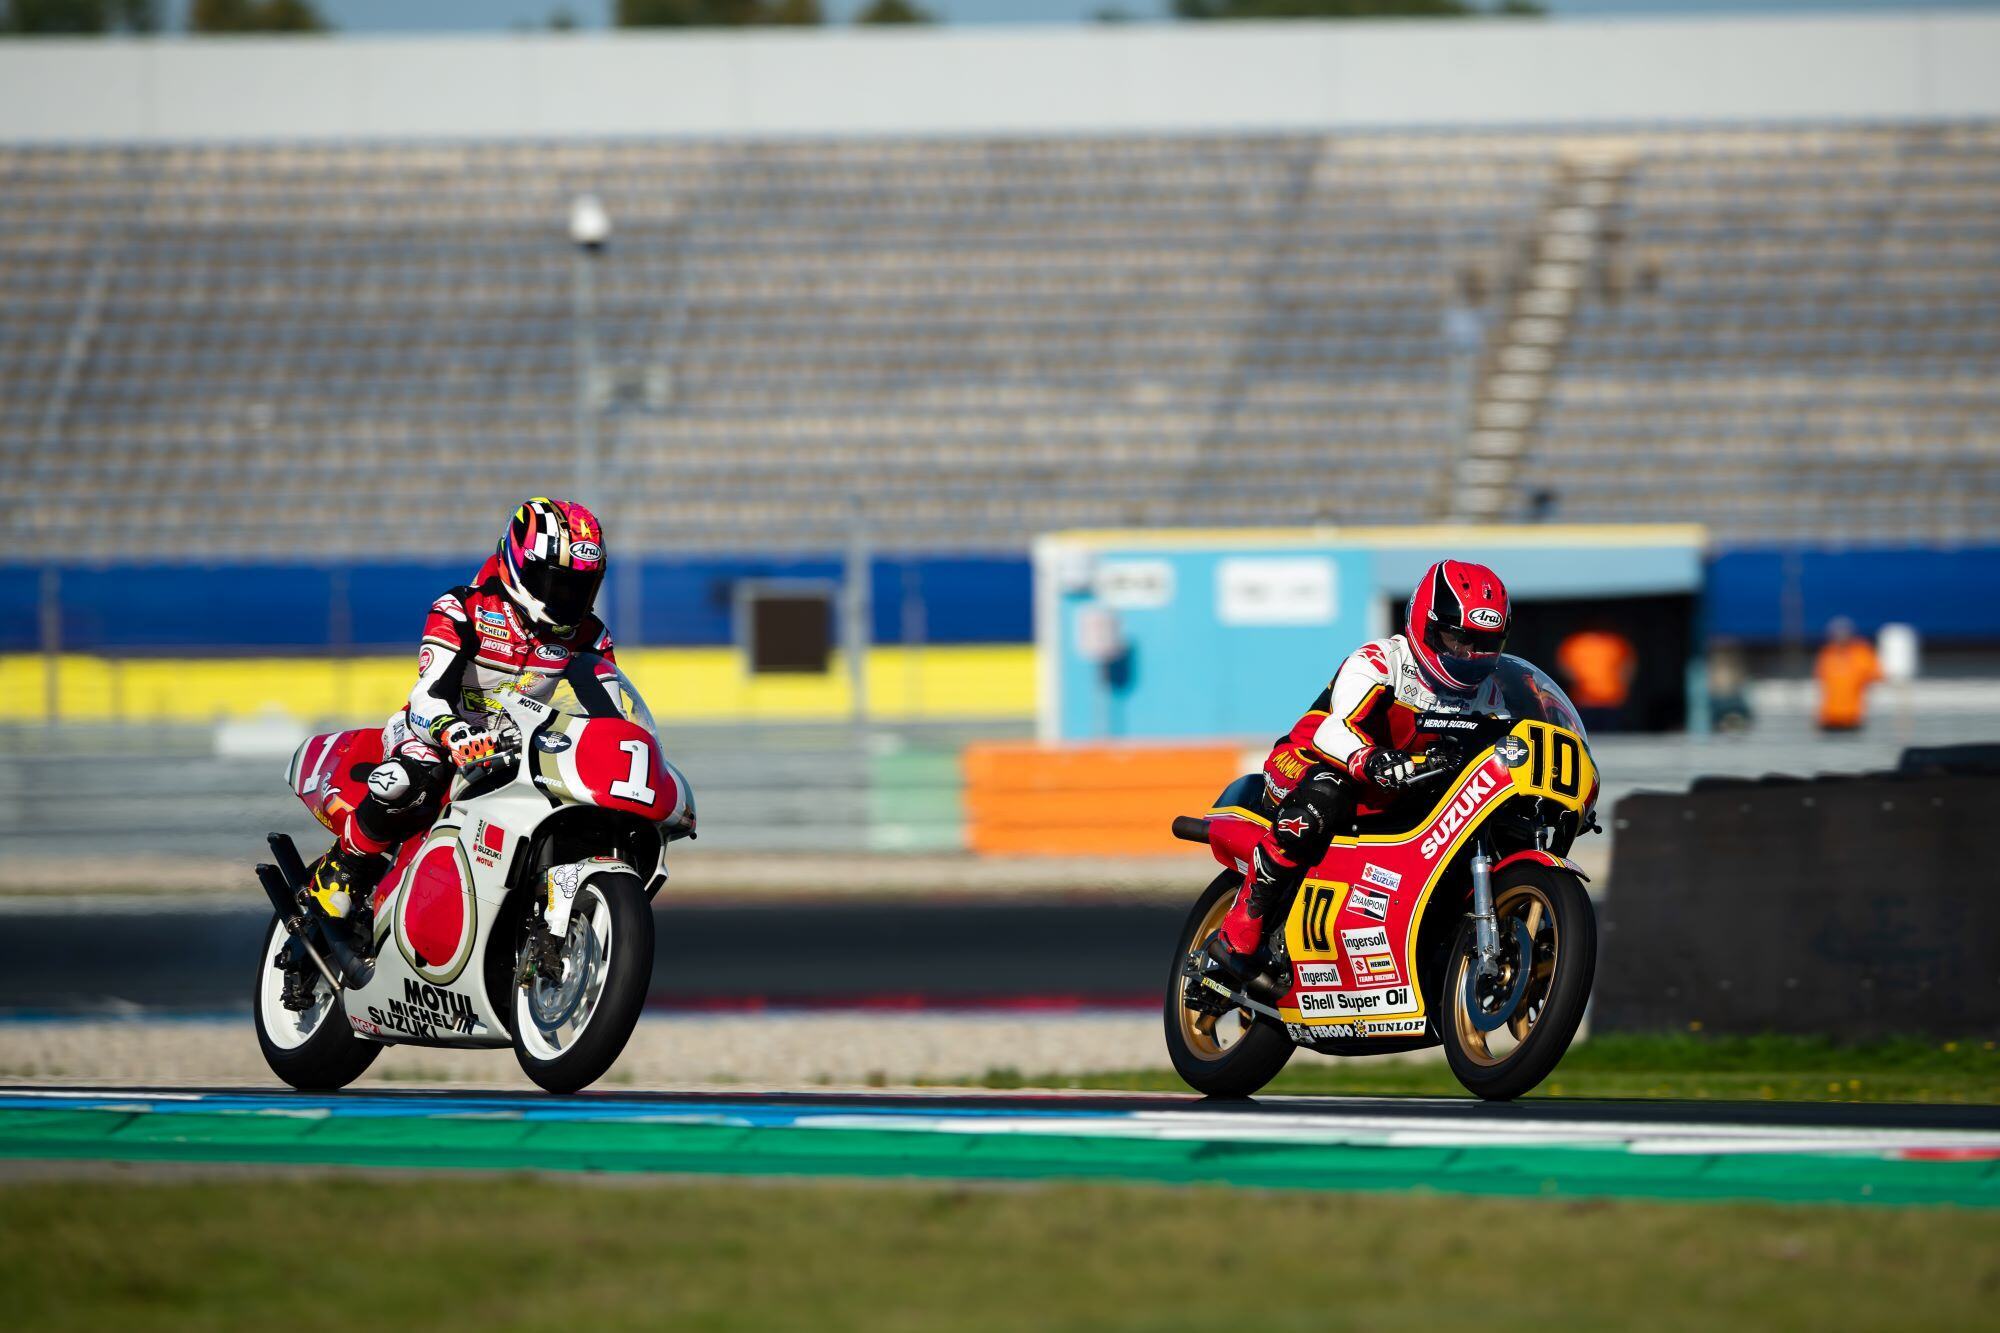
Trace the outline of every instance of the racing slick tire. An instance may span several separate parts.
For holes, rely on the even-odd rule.
[[[1208,886],[1191,910],[1177,938],[1167,980],[1164,1016],[1166,1045],[1175,1071],[1192,1089],[1213,1097],[1236,1098],[1252,1096],[1276,1077],[1296,1048],[1287,1034],[1267,1018],[1241,1010],[1210,1021],[1184,1003],[1184,968],[1190,955],[1204,944],[1225,916],[1243,877],[1226,870]]]
[[[1497,874],[1493,887],[1496,922],[1501,929],[1503,980],[1491,987],[1502,999],[1495,1013],[1479,1014],[1481,985],[1474,974],[1475,928],[1469,918],[1461,923],[1453,947],[1440,1000],[1442,1041],[1451,1071],[1468,1090],[1487,1101],[1511,1100],[1531,1091],[1558,1065],[1575,1034],[1591,993],[1597,946],[1595,911],[1579,877],[1565,868],[1522,862]],[[1522,964],[1519,940],[1531,940],[1527,979],[1513,1004],[1503,1003]],[[1500,1013],[1511,1016],[1493,1026]]]
[[[299,1014],[282,1006],[283,972],[272,965],[289,938],[281,919],[273,915],[259,956],[253,1007],[258,1044],[269,1069],[283,1081],[299,1091],[332,1091],[345,1087],[366,1072],[384,1047],[356,1035],[348,1020],[343,1001],[322,977],[316,980],[313,1008]]]
[[[589,879],[577,889],[570,924],[563,941],[563,976],[556,982],[537,977],[511,991],[513,1043],[520,1068],[542,1089],[559,1094],[574,1093],[601,1078],[622,1052],[644,1007],[654,964],[654,925],[642,879],[631,873],[603,873]],[[522,917],[523,947],[533,918]]]

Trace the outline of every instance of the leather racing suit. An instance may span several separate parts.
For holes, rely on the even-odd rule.
[[[1367,642],[1346,658],[1318,699],[1274,746],[1265,762],[1266,800],[1273,822],[1255,850],[1251,871],[1221,927],[1222,944],[1239,956],[1255,952],[1269,923],[1281,919],[1306,873],[1324,856],[1334,835],[1350,831],[1356,815],[1384,810],[1411,775],[1402,757],[1424,754],[1433,738],[1416,730],[1423,713],[1497,713],[1504,709],[1499,681],[1491,676],[1467,695],[1435,690],[1402,634]]]
[[[470,584],[448,590],[433,603],[424,624],[418,658],[418,677],[404,706],[391,716],[382,733],[382,760],[367,777],[369,793],[335,829],[344,850],[365,854],[384,854],[404,839],[424,831],[437,816],[450,775],[447,732],[461,722],[476,728],[491,727],[503,714],[497,698],[508,691],[544,701],[553,693],[574,653],[590,652],[615,661],[612,639],[595,614],[585,615],[570,635],[558,636],[522,615],[502,589],[497,557],[489,557]]]

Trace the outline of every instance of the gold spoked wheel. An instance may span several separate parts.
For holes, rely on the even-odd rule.
[[[1165,1043],[1174,1069],[1190,1087],[1209,1096],[1238,1097],[1254,1095],[1281,1070],[1295,1048],[1283,1027],[1240,1008],[1216,1016],[1189,1007],[1185,1001],[1189,961],[1222,923],[1242,881],[1240,873],[1226,872],[1216,877],[1191,908],[1177,939],[1167,976],[1163,1010]]]
[[[1494,1066],[1506,1062],[1529,1037],[1547,1005],[1561,943],[1553,906],[1546,892],[1535,884],[1520,884],[1495,896],[1495,915],[1501,943],[1501,971],[1486,982],[1476,978],[1476,957],[1462,953],[1457,961],[1451,994],[1459,998],[1453,1007],[1455,1026],[1466,1057],[1479,1065]],[[1504,1011],[1505,1021],[1488,1031],[1480,1019],[1483,1010],[1488,1021]]]
[[[1469,918],[1461,922],[1440,1001],[1451,1010],[1442,1032],[1447,1058],[1456,1077],[1471,1091],[1489,1100],[1506,1100],[1527,1093],[1545,1078],[1565,1054],[1586,1007],[1595,970],[1596,932],[1593,908],[1578,876],[1564,867],[1519,863],[1498,873],[1494,887],[1495,918],[1501,939],[1498,974],[1482,979],[1477,974],[1475,931]]]
[[[1236,1009],[1219,1016],[1202,1012],[1182,1003],[1177,1006],[1183,1039],[1190,1051],[1200,1058],[1209,1060],[1220,1059],[1241,1041],[1253,1022],[1253,1016],[1248,1010]],[[1216,899],[1203,916],[1194,932],[1188,953],[1195,953],[1220,926],[1230,907],[1234,895],[1226,894]]]

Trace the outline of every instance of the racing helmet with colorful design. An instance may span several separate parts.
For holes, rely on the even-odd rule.
[[[1487,566],[1446,559],[1431,565],[1419,582],[1409,602],[1404,636],[1428,683],[1440,691],[1461,694],[1473,692],[1496,671],[1512,621],[1511,604],[1501,579]]]
[[[591,610],[606,569],[604,533],[595,515],[580,503],[535,496],[517,510],[496,551],[501,580],[508,597],[533,621],[559,634],[571,634]]]

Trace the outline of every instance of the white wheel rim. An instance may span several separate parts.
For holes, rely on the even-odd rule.
[[[321,1027],[336,1007],[333,991],[324,978],[314,973],[314,1005],[304,1012],[295,1012],[283,1006],[284,974],[274,963],[290,938],[281,923],[274,922],[268,935],[257,999],[259,1013],[268,1039],[279,1049],[292,1050],[304,1045]]]
[[[563,973],[561,982],[551,983],[535,975],[526,987],[515,988],[515,1026],[524,1049],[532,1057],[543,1062],[557,1060],[576,1046],[600,1007],[611,970],[613,934],[609,904],[595,887],[587,884],[578,890],[563,948]]]

